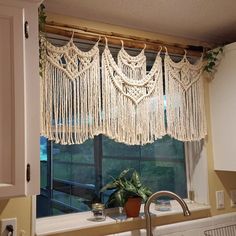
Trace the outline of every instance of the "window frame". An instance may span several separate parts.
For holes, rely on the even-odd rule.
[[[205,141],[202,144],[202,149],[197,162],[195,162],[194,171],[189,168],[190,163],[190,159],[194,155],[193,150],[192,143],[189,148],[184,141],[185,153],[186,171],[190,171],[190,175],[186,173],[187,183],[187,192],[189,195],[189,191],[190,182],[191,180],[192,187],[195,192],[195,198],[196,202],[189,201],[190,198],[184,199],[189,207],[190,211],[193,211],[193,215],[190,220],[208,217],[210,208],[209,201],[208,171],[207,149]],[[31,230],[32,235],[36,235],[36,223],[38,219],[36,217],[36,196],[32,196],[32,226]],[[175,211],[164,213],[157,213],[158,221],[163,217],[163,222],[165,222],[166,216],[171,217],[173,219],[180,219],[176,221],[182,221],[181,215],[181,211],[177,212]],[[126,227],[127,223],[133,230],[137,225],[141,225],[141,221],[144,219],[134,219],[129,222],[120,222],[121,226],[125,223],[124,228],[128,231],[132,229]],[[77,217],[81,218],[81,216],[86,217],[88,216],[89,212],[80,212],[82,213],[70,214],[69,213],[69,217],[73,220],[77,222],[78,218]],[[60,219],[61,216],[52,216],[46,217],[47,219],[46,221],[50,224],[56,219]],[[94,224],[94,222],[87,226],[84,230],[89,232],[91,226],[95,231],[99,226]],[[112,228],[114,231],[114,227],[111,224],[110,220],[104,222],[104,227]],[[79,225],[74,231],[80,230],[80,227],[84,228]],[[116,233],[123,231],[125,229],[120,230],[119,231],[116,226]],[[59,226],[57,232],[61,230]],[[167,224],[172,223],[168,220]],[[41,223],[37,223],[38,226]],[[113,234],[113,231],[109,232]],[[117,222],[115,224],[117,227]]]
[[[57,206],[56,208],[65,210],[64,214],[74,213],[78,212],[76,207],[74,208],[70,203],[62,202],[52,197],[55,190],[69,195],[68,196],[71,202],[71,197],[79,197],[83,198],[84,191],[91,196],[91,200],[93,196],[98,196],[100,200],[106,198],[107,194],[106,193],[101,197],[100,190],[104,184],[104,178],[102,170],[103,168],[103,158],[111,159],[114,157],[104,157],[103,148],[103,141],[104,136],[101,134],[94,137],[93,142],[93,164],[84,164],[87,166],[94,166],[94,188],[82,183],[73,182],[73,180],[60,179],[53,177],[53,162],[56,161],[52,159],[53,155],[53,148],[54,142],[47,139],[47,151],[48,155],[47,162],[47,183],[46,188],[40,188],[41,192],[40,197],[45,197],[50,207],[49,216],[47,217],[53,217],[52,210],[53,206]],[[183,142],[184,159],[162,160],[154,158],[149,157],[148,160],[140,158],[142,157],[124,159],[127,160],[132,160],[130,161],[140,160],[140,166],[142,162],[155,160],[158,161],[165,161],[173,163],[176,161],[184,165],[184,173],[186,180],[186,196],[188,197],[189,192],[188,186],[190,186],[188,176],[186,160],[185,143]],[[115,157],[116,160],[122,160],[122,158],[118,156],[117,158]],[[68,165],[72,164],[69,160]],[[174,172],[176,176],[176,169]],[[141,145],[140,147],[140,151],[141,153]],[[65,211],[68,210],[68,213]]]
[[[189,158],[193,155],[187,156],[186,152],[187,154],[188,147],[186,147],[186,143],[184,141],[185,159],[186,175],[187,191],[187,195],[189,198],[189,192],[190,186],[192,187],[195,192],[195,196],[196,200],[200,198],[200,202],[205,204],[209,204],[208,187],[208,175],[207,158],[206,145],[205,143],[202,151],[200,155],[200,162],[196,163],[195,169],[192,173],[189,167],[190,163],[189,162]],[[34,196],[32,200],[32,220],[33,224],[32,225],[32,235],[35,235],[35,227],[37,218],[36,217],[36,197]],[[195,181],[194,179],[198,179],[197,176],[202,176],[202,177],[199,181]],[[201,194],[202,190],[206,190],[208,194]],[[50,216],[50,218],[53,218],[57,216],[55,216]],[[203,168],[203,172],[202,174],[201,168]],[[202,178],[205,178],[203,183]],[[147,66],[149,66],[148,63]],[[101,169],[102,171],[102,166]],[[201,185],[203,184],[204,186]]]

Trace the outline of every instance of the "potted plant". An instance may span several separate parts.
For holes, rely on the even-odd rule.
[[[145,202],[152,193],[149,188],[145,186],[141,183],[139,174],[136,170],[127,169],[123,171],[122,171],[118,177],[116,178],[112,177],[113,180],[109,183],[104,186],[100,191],[103,192],[107,190],[113,190],[112,194],[110,195],[108,200],[106,204],[109,207],[117,207],[119,206],[124,207],[127,217],[135,217],[139,216],[139,213],[142,200]]]

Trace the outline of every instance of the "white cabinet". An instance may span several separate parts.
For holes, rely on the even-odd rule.
[[[37,9],[38,5],[36,2],[13,0],[0,0],[0,198],[4,198],[16,196],[20,196],[38,193],[40,176],[39,173],[39,156],[40,152],[39,143],[40,124],[39,119],[40,114],[39,110],[40,102],[39,90],[38,55],[38,14]],[[25,38],[25,22],[27,21],[29,25],[29,37]],[[30,181],[26,180],[27,164],[30,171]]]
[[[236,171],[236,43],[232,43],[224,47],[224,54],[222,59],[217,69],[217,72],[214,79],[210,84],[210,102],[211,116],[212,134],[213,146],[214,166],[215,170]]]

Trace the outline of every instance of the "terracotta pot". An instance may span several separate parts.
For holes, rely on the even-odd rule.
[[[124,208],[126,213],[127,217],[138,217],[139,215],[141,204],[142,199],[139,197],[130,197],[125,204]]]

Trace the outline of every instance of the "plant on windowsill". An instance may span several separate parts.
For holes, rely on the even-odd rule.
[[[141,182],[140,177],[137,171],[132,169],[125,169],[125,170],[121,172],[119,176],[116,178],[112,177],[113,180],[109,183],[104,186],[99,192],[103,192],[107,190],[114,190],[110,196],[106,204],[109,207],[124,207],[127,217],[137,217],[139,216],[140,208],[142,200],[145,202],[152,193],[148,187],[144,186]]]

